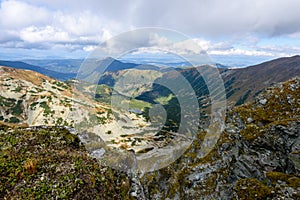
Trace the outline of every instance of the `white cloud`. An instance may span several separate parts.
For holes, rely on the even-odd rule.
[[[168,38],[164,36],[160,36],[157,34],[151,34],[149,37],[149,44],[152,46],[167,46],[171,44],[171,43]]]
[[[259,41],[274,37],[300,38],[300,13],[298,9],[300,5],[300,1],[296,0],[234,0],[230,1],[224,0],[206,0],[200,1],[196,0],[188,1],[175,0],[171,2],[164,0],[141,1],[137,0],[120,1],[114,0],[110,1],[100,0],[67,0],[63,2],[59,0],[46,1],[42,0],[26,0],[22,1],[12,0],[1,1],[0,14],[0,47],[7,48],[19,48],[56,49],[60,48],[70,51],[79,50],[91,52],[100,43],[124,31],[130,30],[136,27],[161,27],[173,29],[192,35],[191,40],[172,42],[169,37],[154,35],[146,39],[141,35],[132,35],[141,46],[147,47],[149,52],[154,52],[160,50],[176,52],[180,54],[196,54],[206,50],[209,54],[220,55],[237,55],[264,56],[290,54],[297,54],[299,49],[289,46],[278,44],[272,46],[259,46]],[[112,52],[130,49],[131,44],[125,41],[122,45],[109,44]]]
[[[159,26],[171,28],[191,34],[200,34],[205,37],[214,36],[224,36],[241,35],[249,33],[257,33],[262,35],[271,36],[292,33],[300,29],[300,20],[299,22],[300,14],[299,9],[300,5],[300,1],[296,0],[237,0],[222,0],[184,1],[176,0],[169,3],[168,1],[156,0],[150,1],[143,1],[143,3],[138,3],[135,7],[134,17],[132,23],[138,26],[142,25],[153,26]]]
[[[71,42],[75,39],[72,39],[68,33],[68,32],[63,31],[51,26],[41,27],[41,28],[33,26],[21,30],[20,34],[20,38],[25,42],[33,43],[52,42]]]
[[[66,14],[60,11],[55,13],[54,18],[54,25],[63,29],[69,33],[76,36],[93,36],[105,34],[105,38],[110,34],[108,30],[113,30],[120,26],[119,24],[113,21],[109,21],[99,14],[97,15],[90,13],[92,12],[86,11],[82,11],[78,13]]]
[[[86,45],[89,46],[98,44],[108,39],[112,36],[112,31],[119,31],[121,25],[98,14],[98,15],[87,10],[83,10],[79,12],[64,12],[59,9],[51,9],[41,6],[13,0],[14,1],[5,1],[1,2],[0,13],[0,28],[2,31],[0,37],[1,47],[30,48],[41,48],[45,47],[47,49],[52,46],[60,46],[65,49],[71,49],[78,48],[83,50],[92,49],[88,47],[84,48]],[[66,43],[63,45],[58,45],[58,44]],[[73,45],[72,48],[69,46]]]
[[[2,28],[17,29],[33,25],[45,25],[49,21],[51,17],[51,13],[45,8],[36,6],[33,6],[23,2],[17,1],[2,1],[1,4],[0,17],[1,15],[0,22]]]
[[[190,55],[201,54],[204,50],[208,49],[210,42],[205,40],[188,38],[184,36],[176,35],[176,38],[174,34],[162,29],[157,31],[157,33],[155,33],[156,30],[143,29],[139,30],[125,33],[118,36],[109,40],[98,48],[98,54],[110,54],[114,57],[125,52],[135,52],[135,54],[140,53],[149,53],[154,54],[155,52],[164,53],[171,53],[181,55]]]
[[[83,49],[84,51],[89,52],[96,50],[97,46],[94,46],[90,45],[88,46],[84,46]]]
[[[255,56],[273,56],[273,54],[269,52],[263,51],[254,50],[238,49],[230,49],[228,50],[223,51],[217,50],[212,50],[208,52],[209,54],[214,55],[238,55]]]

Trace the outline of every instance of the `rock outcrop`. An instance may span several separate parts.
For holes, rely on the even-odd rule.
[[[145,196],[149,199],[296,199],[300,198],[300,174],[299,161],[300,156],[299,152],[300,146],[300,79],[296,78],[292,80],[278,85],[268,89],[256,98],[255,102],[232,108],[228,113],[226,129],[222,134],[215,148],[207,155],[203,158],[197,158],[197,152],[201,145],[201,133],[190,148],[179,160],[168,167],[155,172],[142,176],[141,181],[144,186]]]

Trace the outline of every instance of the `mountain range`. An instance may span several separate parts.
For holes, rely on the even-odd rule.
[[[210,199],[298,199],[300,192],[300,115],[300,56],[293,56],[274,60],[257,65],[239,69],[217,68],[224,83],[228,105],[225,122],[219,139],[210,152],[203,156],[200,152],[210,144],[213,140],[204,140],[209,133],[206,122],[213,113],[209,112],[211,104],[210,94],[204,78],[199,71],[214,66],[200,66],[196,68],[160,68],[156,66],[126,63],[110,58],[98,61],[99,66],[108,66],[98,82],[91,82],[78,79],[77,73],[62,73],[20,62],[0,61],[0,68],[0,198],[6,199],[23,198],[38,198],[49,199],[57,197],[79,199],[83,198],[92,199]],[[195,93],[201,111],[199,128],[193,138],[178,133],[182,117],[179,103],[173,91],[159,84],[163,80],[167,83],[176,84],[180,77],[184,77]],[[168,166],[156,161],[161,158],[165,161],[174,160]],[[101,69],[92,73],[85,73],[86,77],[99,75]],[[179,147],[190,144],[183,152]],[[131,173],[138,168],[141,172],[149,173]],[[159,123],[165,116],[165,124]],[[189,120],[187,127],[195,122]],[[69,68],[76,69],[78,63]],[[189,107],[194,111],[193,104]]]
[[[53,78],[60,80],[67,80],[76,77],[76,73],[64,73],[55,71],[32,65],[19,61],[0,61],[0,66],[4,66],[11,67],[18,69],[23,69],[32,70],[40,73]]]
[[[224,82],[224,84],[229,102],[239,105],[245,102],[253,100],[254,97],[265,88],[270,86],[275,83],[285,81],[295,76],[300,76],[300,70],[299,65],[300,56],[294,56],[292,57],[280,58],[256,65],[243,68],[238,68],[234,69],[218,64],[216,66],[219,70]],[[25,60],[24,62],[18,61],[0,61],[0,65],[12,67],[19,69],[27,69],[32,70],[53,78],[63,81],[78,77],[80,77],[79,70],[83,60],[79,59],[70,59],[68,60]],[[151,70],[160,72],[167,77],[169,72],[173,70],[177,70],[181,73],[189,73],[195,69],[191,68],[183,68],[165,67],[163,68],[152,65],[129,63],[122,62],[111,58],[107,58],[96,62],[98,66],[92,73],[91,76],[100,77],[98,84],[105,84],[113,87],[117,79],[128,70]],[[104,73],[101,71],[103,66],[107,67]],[[206,84],[200,81],[198,76],[200,84]],[[197,93],[203,93],[203,91],[197,91]],[[197,77],[191,77],[191,79],[195,79]],[[147,76],[146,72],[143,76]],[[132,75],[135,72],[131,72]],[[201,66],[198,67],[200,70]]]
[[[13,117],[21,121],[26,121],[28,116],[25,116],[31,103],[43,102],[38,100],[37,96],[44,97],[46,93],[58,99],[56,101],[59,102],[63,99],[70,99],[68,101],[72,101],[73,99],[71,90],[75,89],[72,86],[76,85],[78,94],[80,93],[79,97],[87,96],[89,104],[94,104],[93,101],[110,108],[112,97],[115,92],[120,100],[117,100],[124,103],[117,104],[118,110],[129,104],[129,107],[124,110],[135,110],[137,113],[142,113],[147,120],[149,112],[153,106],[161,104],[167,112],[167,128],[179,123],[181,116],[180,106],[175,93],[158,82],[177,83],[183,76],[189,83],[196,96],[201,110],[201,116],[205,118],[209,115],[211,105],[209,90],[205,81],[208,81],[202,76],[201,71],[212,68],[213,66],[200,66],[196,68],[160,68],[152,65],[139,65],[134,63],[126,63],[110,58],[98,61],[85,61],[89,67],[89,62],[95,65],[95,70],[82,69],[84,76],[82,76],[80,71],[77,73],[63,73],[17,61],[0,61],[0,64],[18,69],[33,70],[41,74],[34,73],[29,71],[20,71],[2,67],[2,101],[15,101],[10,103],[18,109],[25,109],[22,117],[14,115],[14,107],[3,109],[7,111],[2,111],[3,120],[9,120]],[[231,69],[231,68],[217,68],[223,80],[228,105],[239,105],[251,101],[266,88],[280,82],[286,81],[300,75],[300,56],[281,58],[245,68]],[[65,64],[70,62],[75,63],[77,69],[79,60],[67,60],[65,62],[61,61],[57,63]],[[85,82],[91,78],[100,77],[96,82]],[[68,116],[56,113],[57,118],[66,118]],[[58,93],[69,94],[67,96],[58,97]],[[41,121],[37,124],[42,124],[42,121],[51,121],[50,119],[39,119]],[[66,83],[57,80],[69,80]],[[55,79],[43,77],[41,74]],[[27,124],[33,125],[36,124],[31,122]],[[70,125],[70,122],[63,122]],[[81,80],[75,78],[85,78]],[[49,124],[54,124],[55,120]],[[35,80],[44,80],[39,82]],[[20,102],[15,105],[14,102]],[[29,78],[25,78],[27,74]],[[27,99],[31,99],[29,103]],[[50,63],[46,61],[44,63]]]

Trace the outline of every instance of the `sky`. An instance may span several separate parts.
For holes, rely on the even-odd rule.
[[[0,5],[0,59],[12,60],[29,59],[74,58],[85,58],[100,44],[125,32],[145,27],[159,27],[163,29],[173,30],[185,35],[192,41],[200,46],[215,61],[230,65],[247,65],[279,57],[298,55],[300,51],[300,0],[294,0],[175,0],[171,1],[159,0],[144,1],[140,0],[53,0],[49,1],[39,0],[1,0]],[[199,53],[188,48],[185,43],[175,44],[170,45],[170,38],[154,35],[147,43],[163,45],[166,50],[176,47],[178,51],[188,53]]]

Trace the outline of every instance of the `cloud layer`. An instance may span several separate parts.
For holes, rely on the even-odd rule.
[[[120,33],[139,27],[159,27],[173,29],[187,34],[206,51],[210,54],[219,55],[279,56],[296,54],[299,50],[300,42],[292,42],[300,40],[300,11],[300,1],[296,0],[230,0],[194,0],[186,1],[176,0],[171,2],[164,0],[141,1],[137,0],[120,1],[114,0],[110,1],[98,0],[67,0],[63,1],[55,0],[50,1],[34,0],[17,1],[13,0],[1,1],[0,16],[0,48],[44,49],[53,50],[57,49],[69,51],[81,50],[90,51],[100,43]],[[272,39],[272,43],[261,43],[261,41],[267,41],[271,38],[287,38],[290,42],[277,41]],[[181,43],[168,47],[186,51],[186,46]],[[156,38],[155,42],[169,42],[161,38]]]

